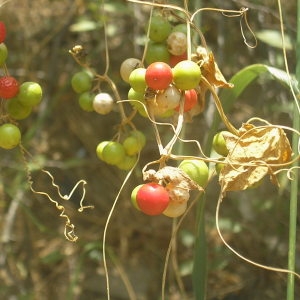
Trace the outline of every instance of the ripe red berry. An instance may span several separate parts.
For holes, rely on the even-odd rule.
[[[184,60],[187,60],[187,54],[186,52],[181,55],[170,55],[170,59],[169,64],[172,68],[173,67],[178,63]]]
[[[18,94],[19,90],[19,84],[17,80],[14,77],[10,76],[2,76],[4,77],[0,77],[0,97],[6,99],[10,99],[14,97]]]
[[[4,42],[6,37],[6,27],[4,23],[0,21],[0,43]]]
[[[184,91],[185,95],[184,106],[184,112],[190,111],[197,103],[198,101],[198,95],[195,89],[190,89],[192,90],[188,90]],[[179,106],[178,106],[174,109],[177,111],[179,111]]]
[[[151,183],[147,183],[140,187],[137,192],[136,196],[136,200],[137,204],[141,211],[148,215],[152,216],[161,214],[167,207],[170,201],[168,192],[167,191],[162,185],[152,182]]]
[[[151,64],[150,64],[146,70],[145,78],[146,82],[147,85],[151,88],[155,90],[163,90],[167,88],[171,83],[173,78],[172,70],[170,66],[167,64],[163,62],[155,62]]]

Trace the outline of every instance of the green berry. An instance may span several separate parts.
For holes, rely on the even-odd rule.
[[[125,156],[121,162],[116,165],[120,170],[124,170],[127,171],[131,169],[132,169],[135,164],[137,160],[137,156],[135,155],[132,156],[126,155]]]
[[[140,152],[142,148],[142,144],[140,142],[137,137],[133,136],[128,136],[123,142],[123,144],[125,151],[127,155],[134,155]]]
[[[227,156],[229,151],[228,150],[226,146],[226,142],[223,135],[224,132],[223,131],[216,134],[213,139],[212,145],[214,150],[219,154],[223,156]]]
[[[85,92],[79,95],[78,102],[81,109],[85,111],[90,112],[94,110],[93,107],[93,101],[95,96],[91,93],[89,92]]]
[[[146,87],[146,83],[145,79],[146,69],[144,68],[137,68],[132,71],[129,77],[129,82],[132,88],[136,91],[141,93],[145,91]]]
[[[1,43],[0,46],[0,66],[4,66],[2,65],[4,64],[6,60],[8,55],[8,51],[6,45],[3,43]]]
[[[104,147],[111,141],[103,141],[101,142],[97,145],[96,152],[97,155],[100,160],[104,160],[103,157],[103,151]]]
[[[111,141],[104,147],[102,153],[103,161],[104,161],[109,164],[113,165],[117,165],[121,163],[124,159],[126,155],[125,150],[122,144],[118,142],[112,141]]]
[[[17,120],[21,120],[27,118],[30,114],[32,111],[32,107],[30,106],[25,106],[21,104],[17,96],[13,98],[8,100],[6,108],[9,115],[13,118]]]
[[[92,86],[92,77],[88,72],[84,71],[82,71],[75,73],[72,77],[71,81],[71,85],[74,91],[79,94],[91,90]]]
[[[6,149],[11,149],[15,147],[20,143],[21,139],[21,133],[19,129],[16,125],[8,123],[7,123],[0,126],[0,147]]]
[[[42,98],[42,89],[40,85],[38,83],[34,82],[25,82],[20,85],[19,92],[17,96],[20,103],[25,106],[29,106],[32,107],[37,105],[41,102]]]
[[[173,80],[176,87],[181,90],[188,90],[193,89],[198,86],[201,79],[201,72],[200,68],[198,64],[192,61],[188,60],[184,60],[176,64],[173,69]]]
[[[207,165],[204,161],[200,160],[192,159],[186,159],[188,160],[184,160],[180,163],[179,168],[180,169],[185,172],[188,176],[200,186],[202,187],[206,185],[208,180],[209,172]]]
[[[172,27],[168,20],[162,16],[158,15],[154,16],[153,16],[150,21],[150,26],[149,37],[152,41],[157,42],[161,42],[167,39],[168,35],[171,33],[172,29]]]

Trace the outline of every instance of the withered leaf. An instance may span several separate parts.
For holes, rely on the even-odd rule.
[[[256,183],[262,179],[265,175],[270,174],[273,183],[277,183],[276,178],[273,173],[281,164],[289,162],[291,160],[292,150],[289,142],[283,129],[275,126],[266,126],[256,127],[249,123],[245,123],[239,130],[239,134],[238,136],[228,133],[224,134],[224,136],[229,153],[225,161],[225,167],[220,171],[219,181],[222,186],[222,192],[231,191],[243,190]]]
[[[204,190],[192,180],[190,178],[187,174],[178,168],[173,167],[169,166],[166,166],[156,171],[152,169],[149,170],[144,172],[143,177],[144,180],[152,181],[157,182],[161,182],[161,181],[166,184],[171,184],[178,187],[189,190],[192,189]]]
[[[211,52],[208,53],[206,49],[203,47],[199,46],[196,51],[196,55],[192,58],[202,62],[201,66],[202,74],[212,86],[216,87],[231,88],[233,87],[233,84],[227,82],[220,70],[216,62],[215,61],[213,53]]]

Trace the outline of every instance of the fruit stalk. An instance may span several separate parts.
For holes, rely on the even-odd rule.
[[[238,131],[230,122],[225,114],[223,110],[222,105],[218,96],[215,90],[214,89],[206,79],[205,77],[202,77],[202,80],[205,85],[210,91],[212,94],[218,111],[223,122],[227,128],[230,132],[236,135],[238,135]]]

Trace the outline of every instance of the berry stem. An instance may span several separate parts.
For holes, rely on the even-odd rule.
[[[165,148],[165,152],[169,155],[170,155],[173,147],[182,129],[184,120],[184,99],[184,92],[182,92],[182,95],[180,103],[178,119],[177,124],[174,135],[173,136],[169,143],[167,144]]]
[[[211,92],[213,97],[218,111],[223,122],[227,128],[230,132],[236,135],[239,135],[239,133],[237,129],[231,124],[224,112],[222,106],[221,102],[215,90],[207,80],[205,77],[201,77],[203,78],[201,79],[205,85],[210,91]]]

